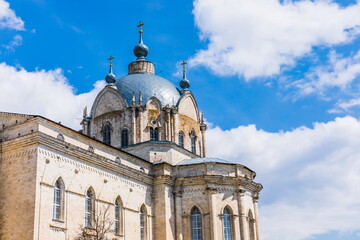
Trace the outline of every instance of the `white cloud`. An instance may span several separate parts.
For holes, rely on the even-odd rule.
[[[14,51],[16,47],[21,46],[23,41],[23,37],[21,35],[17,34],[18,35],[15,35],[13,39],[7,44],[2,44],[1,46],[9,51]]]
[[[360,220],[360,189],[357,185],[360,181],[360,121],[352,117],[343,117],[327,123],[317,123],[311,128],[302,127],[286,132],[272,133],[256,129],[255,125],[243,126],[225,131],[217,127],[209,129],[207,133],[207,148],[210,156],[217,156],[246,165],[257,172],[257,181],[261,182],[264,186],[260,204],[261,229],[264,240],[274,240],[283,239],[300,240],[307,239],[317,234],[322,234],[334,231],[343,231],[360,230],[359,224]]]
[[[190,61],[191,65],[203,65],[220,75],[236,75],[243,76],[248,80],[255,77],[270,76],[280,73],[283,66],[292,66],[298,58],[310,53],[313,46],[329,46],[337,44],[347,43],[359,34],[360,22],[360,3],[345,7],[341,7],[332,1],[320,0],[311,1],[307,0],[293,1],[286,1],[283,5],[277,0],[194,0],[194,12],[195,22],[199,29],[201,38],[208,41],[207,48],[199,51]]]
[[[4,63],[0,63],[0,111],[17,112],[22,113],[42,115],[55,121],[60,121],[65,125],[74,128],[75,130],[80,129],[80,118],[82,118],[82,110],[87,105],[89,110],[97,94],[105,85],[105,81],[99,81],[94,84],[94,89],[87,93],[80,94],[76,94],[74,87],[69,84],[61,69],[49,70],[50,71],[40,70],[30,72],[21,67],[17,68]]]
[[[327,95],[327,90],[337,89],[346,94],[353,86],[359,78],[360,74],[360,51],[353,55],[345,58],[337,54],[332,50],[329,55],[329,61],[326,65],[314,67],[311,71],[307,73],[304,79],[296,82],[293,84],[300,90],[298,94],[301,96],[312,94]]]
[[[333,109],[331,109],[327,112],[331,113],[334,113],[351,112],[352,109],[360,107],[360,98],[352,98],[354,99],[346,100],[341,100],[336,103]]]
[[[10,9],[10,4],[4,0],[0,0],[0,29],[9,29],[20,30],[24,30],[24,24],[23,20],[19,17],[17,17],[14,11],[15,10]]]

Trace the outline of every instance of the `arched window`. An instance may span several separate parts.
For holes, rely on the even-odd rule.
[[[92,227],[94,219],[95,211],[95,196],[94,192],[92,188],[89,188],[86,193],[85,204],[85,227]]]
[[[128,129],[122,129],[121,132],[121,147],[125,147],[129,145],[128,136]]]
[[[196,154],[196,138],[197,138],[195,134],[195,132],[196,131],[192,130],[190,135],[191,139],[191,149],[192,153]]]
[[[111,128],[109,124],[105,124],[103,128],[103,142],[108,145],[112,144],[111,143]]]
[[[159,139],[159,135],[158,128],[154,128],[150,127],[150,141],[158,141]]]
[[[117,197],[116,201],[115,202],[115,222],[114,220],[115,228],[115,234],[118,235],[123,235],[123,207],[122,202],[120,198],[121,197]]]
[[[147,235],[147,211],[145,206],[143,205],[140,210],[140,238],[141,240],[145,240]]]
[[[202,227],[201,214],[198,208],[196,207],[194,207],[191,212],[191,240],[202,240]]]
[[[59,178],[56,182],[54,186],[54,190],[53,209],[53,219],[56,220],[61,220],[63,219],[64,201],[64,186],[63,182],[61,178]]]
[[[251,240],[255,240],[255,230],[254,225],[255,221],[253,217],[253,215],[250,209],[248,215],[249,232],[249,239]]]
[[[180,146],[183,147],[184,147],[184,135],[183,131],[179,131],[178,140]]]
[[[232,229],[231,218],[231,214],[228,208],[224,208],[223,213],[223,228],[224,240],[232,240]]]

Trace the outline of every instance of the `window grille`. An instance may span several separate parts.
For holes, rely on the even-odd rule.
[[[92,227],[93,220],[94,214],[94,194],[91,189],[89,189],[86,194],[85,203],[85,226],[89,228],[90,227]]]
[[[191,135],[191,149],[192,153],[196,154],[196,136],[194,130],[192,130]]]
[[[57,180],[54,187],[54,191],[53,208],[53,219],[57,220],[61,220],[62,216],[61,211],[62,213],[62,196],[63,192],[62,191],[62,187],[60,181],[61,180]]]
[[[226,207],[223,212],[223,224],[224,240],[232,240],[232,230],[231,219],[231,215],[228,209]]]
[[[191,240],[202,240],[202,227],[201,214],[199,210],[195,206],[191,212]]]
[[[140,211],[140,238],[141,240],[145,240],[146,232],[146,209],[145,211],[143,206]]]
[[[103,142],[108,145],[112,144],[111,143],[111,129],[109,124],[105,124],[103,128]]]
[[[121,147],[125,147],[129,145],[128,136],[128,129],[122,129],[121,134]]]
[[[184,134],[181,130],[179,133],[178,140],[180,146],[183,147],[184,147]]]
[[[150,128],[150,141],[158,141],[159,139],[159,137],[158,128],[155,128],[155,129],[151,127]]]

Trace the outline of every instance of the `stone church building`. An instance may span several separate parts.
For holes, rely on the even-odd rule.
[[[128,65],[128,75],[116,79],[110,63],[110,71],[106,78],[107,85],[97,96],[90,111],[84,110],[81,131],[76,131],[41,116],[0,112],[0,240],[71,240],[83,235],[93,240],[102,229],[107,239],[115,240],[260,240],[258,205],[258,200],[262,185],[254,182],[255,172],[243,165],[216,158],[206,157],[206,125],[191,91],[185,68],[179,89],[169,81],[155,74],[154,64],[147,60],[148,48],[143,42],[140,29],[140,40],[133,50],[137,59]]]

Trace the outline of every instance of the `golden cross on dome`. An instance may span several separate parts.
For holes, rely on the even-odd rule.
[[[112,66],[112,60],[115,58],[112,56],[110,56],[108,60],[110,61],[110,66]]]
[[[139,33],[143,33],[142,27],[144,24],[141,20],[140,23],[137,27],[139,27],[140,28]]]
[[[187,71],[186,70],[185,65],[188,63],[186,61],[182,61],[181,65],[183,66],[183,72]]]

